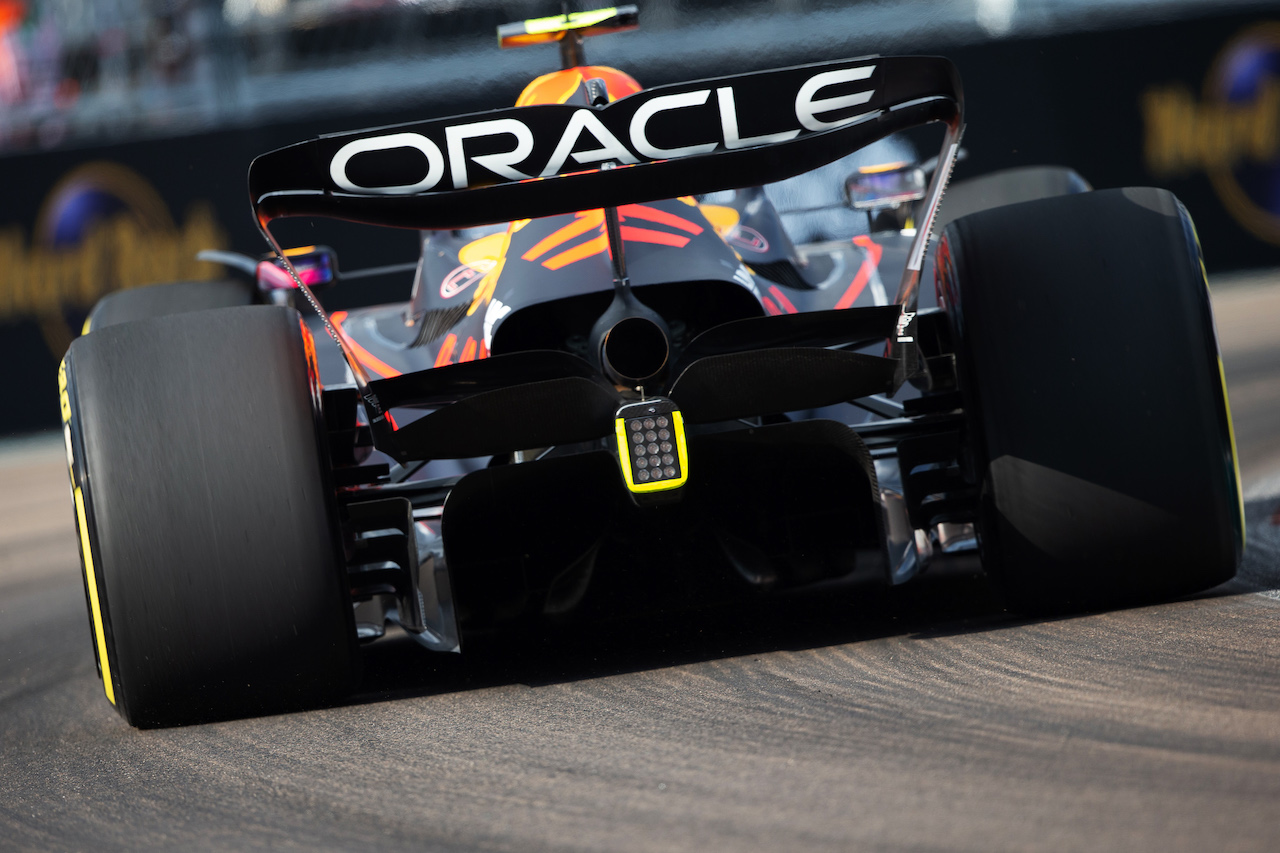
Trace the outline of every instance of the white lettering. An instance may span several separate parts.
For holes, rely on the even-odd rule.
[[[871,90],[832,98],[815,98],[816,92],[825,87],[869,78],[875,69],[875,65],[869,65],[817,74],[804,83],[797,94],[795,105],[796,116],[802,126],[810,131],[821,131],[845,125],[861,118],[864,113],[833,121],[826,121],[816,118],[817,114],[838,110],[867,103],[875,91]]]
[[[454,189],[465,189],[468,185],[466,158],[463,148],[464,139],[509,134],[516,138],[516,147],[511,151],[475,156],[470,159],[494,173],[510,180],[526,180],[531,178],[512,167],[527,158],[534,148],[533,135],[527,126],[515,119],[507,118],[448,127],[445,132]]]
[[[733,90],[729,87],[717,88],[717,95],[725,147],[730,150],[787,141],[800,134],[800,130],[791,130],[742,139],[739,134]]]
[[[740,263],[737,269],[732,276],[734,280],[746,288],[759,299],[763,296],[758,289],[753,275],[745,265]]]
[[[573,159],[580,164],[607,161],[615,161],[626,164],[634,164],[639,161],[604,125],[591,109],[580,109],[573,114],[551,158],[540,176],[546,177],[558,174],[572,152]],[[601,145],[597,148],[580,152],[573,152],[573,148],[584,130],[592,134]]]
[[[358,193],[393,194],[410,194],[429,190],[440,181],[444,170],[444,159],[440,149],[429,139],[417,133],[398,133],[379,137],[355,140],[341,147],[331,161],[330,176],[335,185],[346,191]],[[350,159],[357,154],[398,148],[414,148],[425,155],[428,167],[426,175],[419,183],[378,187],[366,187],[355,184],[347,177],[346,168]]]
[[[339,149],[330,163],[330,177],[336,186],[348,192],[396,195],[408,195],[432,190],[443,178],[447,166],[455,190],[469,187],[468,159],[505,180],[520,181],[532,178],[515,167],[528,159],[536,146],[529,126],[514,118],[503,118],[444,128],[447,158],[433,141],[418,133],[406,132],[350,141]],[[581,165],[613,162],[630,165],[639,162],[636,156],[657,160],[707,154],[721,146],[734,150],[785,142],[797,137],[803,131],[792,129],[748,137],[741,137],[733,88],[726,86],[715,89],[723,139],[663,149],[648,139],[648,124],[659,113],[707,105],[710,89],[654,97],[638,107],[629,124],[631,151],[593,110],[574,110],[540,178],[558,175],[570,159]],[[801,126],[810,131],[822,131],[843,126],[862,118],[867,113],[826,121],[819,116],[870,102],[874,89],[833,97],[817,97],[824,88],[871,78],[876,66],[866,65],[816,74],[802,84],[795,98],[795,115]],[[410,147],[422,153],[428,163],[425,176],[416,183],[371,187],[358,185],[346,174],[350,160],[358,154]],[[466,156],[466,140],[507,135],[515,139],[511,150]],[[594,138],[595,147],[574,151],[586,134]]]
[[[483,323],[483,335],[486,348],[492,347],[492,338],[496,325],[511,312],[512,308],[493,298],[486,310]]]
[[[649,101],[640,106],[632,119],[630,126],[631,141],[635,150],[644,156],[653,159],[666,159],[708,153],[717,148],[718,142],[692,145],[668,149],[660,148],[650,143],[646,135],[646,127],[653,115],[659,112],[702,105],[707,102],[711,90],[700,91],[660,96]]]
[[[916,316],[915,312],[902,311],[898,320],[896,332],[898,342],[914,342],[914,337],[905,334]]]

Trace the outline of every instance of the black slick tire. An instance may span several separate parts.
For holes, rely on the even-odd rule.
[[[63,405],[94,646],[108,697],[130,724],[143,727],[182,724],[296,708],[337,696],[352,684],[357,654],[321,429],[312,351],[297,312],[281,306],[249,306],[170,315],[99,329],[73,342],[62,369]]]
[[[115,291],[106,295],[94,306],[85,325],[86,330],[92,331],[127,322],[200,310],[248,305],[254,303],[254,289],[249,283],[233,279],[156,284]]]
[[[1116,606],[1168,598],[1209,588],[1233,576],[1243,551],[1243,521],[1234,444],[1206,281],[1192,222],[1174,195],[1159,189],[1132,188],[1070,195],[992,209],[959,219],[947,227],[937,253],[939,295],[950,316],[975,471],[982,487],[978,523],[983,565],[1001,582],[1016,610],[1059,611]]]
[[[1023,202],[1089,191],[1092,187],[1080,174],[1070,168],[1059,166],[1030,166],[1011,168],[952,183],[947,188],[945,202],[940,209],[935,227],[940,230],[954,220],[980,211]]]

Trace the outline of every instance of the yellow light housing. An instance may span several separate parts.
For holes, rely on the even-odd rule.
[[[638,11],[636,6],[628,5],[573,13],[523,21],[501,25],[498,29],[499,44],[503,49],[559,41],[568,32],[573,31],[584,37],[631,30],[638,28]]]
[[[646,494],[677,489],[686,483],[688,476],[688,457],[683,417],[673,402],[664,398],[654,398],[620,407],[615,418],[615,424],[619,462],[627,488],[632,494]]]

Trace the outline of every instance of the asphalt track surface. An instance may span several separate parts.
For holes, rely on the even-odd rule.
[[[957,577],[859,596],[789,601],[767,609],[714,612],[698,620],[612,626],[470,650],[463,659],[432,659],[404,640],[368,648],[364,693],[347,705],[296,714],[150,732],[131,730],[107,705],[94,670],[60,445],[47,439],[8,445],[0,462],[0,849],[687,850],[1280,850],[1280,497],[1280,285],[1237,283],[1217,289],[1215,299],[1249,500],[1250,546],[1242,578],[1206,596],[1150,607],[1053,620],[1020,620],[1001,611],[981,578]]]

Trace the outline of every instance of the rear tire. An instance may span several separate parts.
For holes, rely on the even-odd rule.
[[[115,291],[104,296],[93,308],[86,324],[86,330],[91,331],[127,322],[200,310],[249,305],[254,303],[254,288],[241,280],[227,279],[158,284]]]
[[[1065,610],[1143,602],[1203,590],[1233,577],[1243,549],[1243,519],[1233,438],[1208,294],[1194,230],[1186,211],[1172,194],[1158,189],[1126,189],[1070,195],[993,209],[959,219],[947,228],[937,254],[940,297],[950,316],[981,498],[978,527],[984,565],[1006,588],[1012,606],[1033,610]]]
[[[252,306],[166,316],[98,330],[73,342],[64,366],[67,394],[64,405],[92,628],[108,696],[131,725],[175,725],[311,705],[343,692],[352,682],[356,660],[355,637],[321,435],[313,364],[298,314],[284,307]]]
[[[947,188],[945,202],[940,208],[935,226],[939,231],[952,221],[977,212],[1013,204],[1070,194],[1082,193],[1091,190],[1089,183],[1075,170],[1060,166],[1031,166],[1011,168],[952,183]]]

